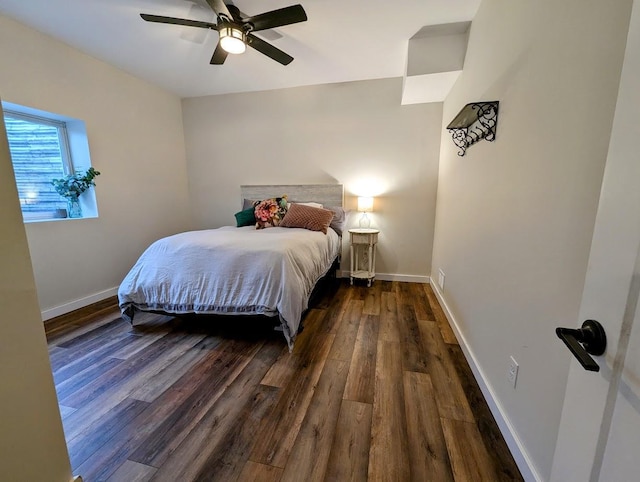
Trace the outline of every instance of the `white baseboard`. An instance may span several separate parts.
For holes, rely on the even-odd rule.
[[[381,273],[375,273],[375,279],[385,281],[391,281],[408,282],[430,284],[430,277],[427,276],[413,275],[395,274]],[[337,277],[342,278],[350,278],[350,271],[346,270],[337,270]]]
[[[503,409],[492,388],[478,363],[473,351],[460,330],[456,320],[448,306],[437,283],[432,283],[432,288],[451,326],[470,367],[487,403],[525,481],[542,482],[543,478],[538,473],[521,440]]]
[[[68,313],[72,311],[86,306],[116,295],[119,287],[115,287],[110,289],[79,299],[51,308],[42,311],[41,313],[43,321]]]
[[[45,321],[102,300],[117,294],[118,286],[107,290],[51,308],[41,311],[42,320]],[[395,281],[421,283],[430,283],[430,278],[426,276],[377,273],[376,274],[376,279],[387,281]],[[337,276],[341,278],[348,278],[350,273],[346,270],[337,270]]]

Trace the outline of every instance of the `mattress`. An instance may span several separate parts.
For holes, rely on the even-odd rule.
[[[150,245],[140,257],[121,283],[118,293],[120,308],[125,319],[132,321],[135,311],[159,311],[171,314],[258,314],[279,317],[285,337],[291,350],[304,313],[307,308],[311,292],[317,281],[327,273],[340,252],[341,244],[339,235],[331,228],[325,233],[298,228],[273,227],[268,229],[256,229],[252,226],[240,227],[227,226],[215,229],[185,232],[161,239]]]

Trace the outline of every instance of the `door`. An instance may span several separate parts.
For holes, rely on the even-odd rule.
[[[36,481],[41,480],[65,482],[71,480],[71,469],[56,395],[43,324],[39,308],[29,249],[4,125],[2,106],[0,99],[0,379],[0,480],[23,480]]]
[[[637,87],[640,77],[640,0],[634,0],[617,104],[592,243],[588,269],[580,310],[580,317],[571,328],[578,328],[585,319],[596,319],[605,327],[608,348],[603,356],[595,357],[600,367],[600,372],[587,372],[574,359],[571,364],[551,476],[551,481],[622,481],[639,480],[640,464],[640,310],[638,303],[640,288],[640,144],[640,91]]]

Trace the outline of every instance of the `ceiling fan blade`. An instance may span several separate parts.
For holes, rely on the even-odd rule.
[[[243,22],[253,24],[253,31],[257,31],[274,28],[295,23],[306,21],[307,17],[306,13],[302,5],[299,4],[264,13],[244,19]]]
[[[212,23],[200,21],[192,20],[161,16],[147,14],[141,13],[140,17],[146,21],[158,23],[179,25],[186,26],[206,28],[217,30],[217,25]]]
[[[220,15],[226,16],[229,20],[233,20],[233,16],[226,5],[223,0],[207,0],[207,2],[216,14],[218,16],[222,16]]]
[[[290,56],[284,52],[261,39],[250,33],[247,37],[247,45],[255,49],[283,65],[287,65],[293,61],[293,57]]]
[[[211,59],[210,64],[215,65],[222,65],[225,61],[227,57],[228,54],[221,46],[219,41]]]

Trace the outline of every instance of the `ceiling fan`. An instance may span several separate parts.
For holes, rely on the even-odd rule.
[[[139,14],[145,21],[211,29],[219,32],[219,39],[210,63],[220,65],[224,63],[228,54],[239,54],[244,52],[248,46],[286,66],[293,61],[293,57],[251,33],[305,21],[307,17],[303,7],[299,4],[244,18],[237,7],[232,4],[225,4],[223,0],[205,0],[216,14],[217,23],[146,14]]]

